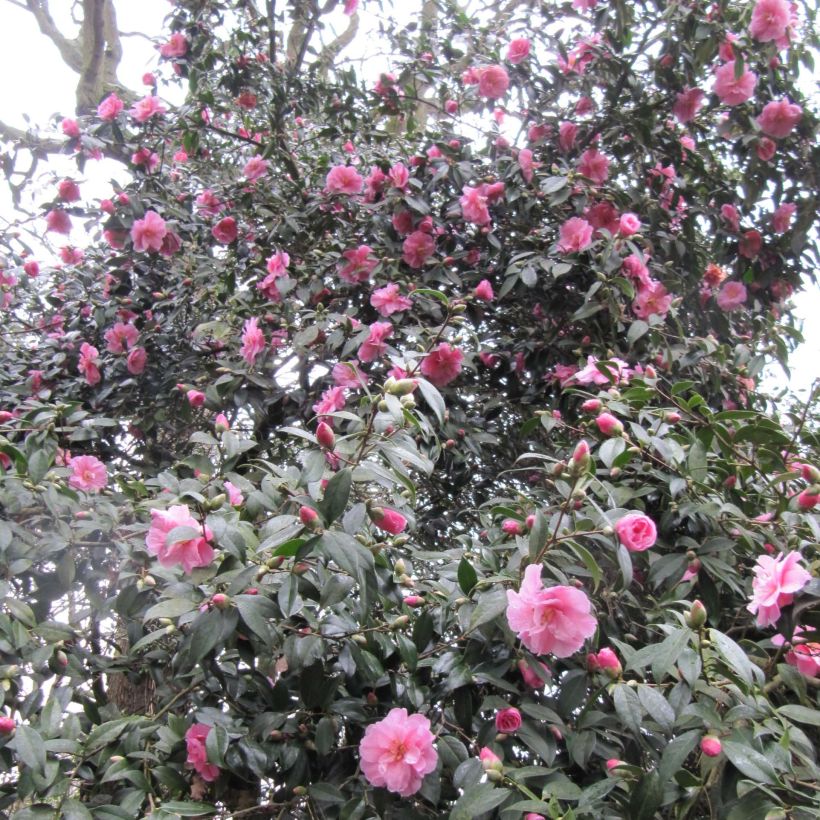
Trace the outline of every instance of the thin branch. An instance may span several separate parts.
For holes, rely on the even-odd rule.
[[[343,49],[351,43],[357,34],[360,20],[357,12],[349,17],[347,28],[335,39],[331,43],[324,47],[317,60],[317,65],[319,72],[322,77],[326,77],[329,70],[334,64],[336,59]]]
[[[269,61],[271,65],[275,65],[276,53],[276,40],[275,17],[275,0],[266,0],[266,11],[268,20],[269,36],[269,44],[268,51]]]
[[[42,33],[49,38],[59,51],[64,62],[75,72],[81,73],[83,68],[83,60],[78,41],[67,38],[59,29],[51,16],[48,5],[48,0],[26,0],[26,8],[34,17]]]

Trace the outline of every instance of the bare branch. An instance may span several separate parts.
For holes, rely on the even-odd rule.
[[[3,141],[12,142],[21,147],[30,151],[35,155],[43,157],[49,154],[62,153],[65,143],[61,140],[41,137],[31,131],[25,131],[0,121],[0,137]]]
[[[266,5],[266,11],[268,20],[269,34],[269,54],[268,54],[271,65],[275,65],[276,47],[275,10],[275,0],[267,0]]]
[[[349,17],[347,28],[333,41],[324,47],[317,60],[317,66],[321,76],[326,77],[329,69],[334,65],[336,59],[343,49],[351,43],[357,34],[360,21],[359,14],[355,13]]]
[[[26,8],[34,17],[42,33],[49,38],[59,51],[64,62],[75,72],[81,73],[83,68],[83,60],[80,45],[77,39],[69,39],[60,31],[51,16],[48,5],[48,0],[26,0]]]
[[[83,0],[82,48],[83,56],[83,67],[77,87],[76,96],[76,107],[79,114],[89,113],[94,110],[101,96],[105,40],[104,7],[107,0]]]

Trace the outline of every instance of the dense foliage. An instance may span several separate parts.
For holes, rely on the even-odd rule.
[[[773,402],[759,386],[767,364],[784,368],[799,337],[790,313],[792,295],[817,266],[817,116],[796,80],[813,69],[814,9],[785,2],[576,2],[473,7],[427,2],[412,25],[391,23],[388,11],[346,3],[352,33],[362,15],[381,16],[379,46],[391,50],[390,72],[370,77],[315,41],[335,3],[258,8],[249,0],[176,0],[146,97],[124,101],[109,88],[96,114],[62,120],[66,151],[78,160],[77,178],[56,181],[40,229],[61,249],[52,262],[29,251],[23,232],[5,234],[0,415],[0,665],[4,702],[0,726],[0,815],[18,818],[289,817],[809,818],[817,816],[818,764],[820,465],[816,406]],[[101,154],[129,162],[134,181],[102,202],[85,199],[81,177]],[[185,102],[175,107],[158,95],[177,86]]]

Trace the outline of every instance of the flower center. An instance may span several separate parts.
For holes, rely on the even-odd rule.
[[[395,741],[391,749],[389,755],[391,762],[400,762],[403,760],[406,753],[406,747],[402,741]]]

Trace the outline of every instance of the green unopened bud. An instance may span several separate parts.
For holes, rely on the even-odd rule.
[[[404,395],[401,399],[401,404],[404,408],[408,409],[412,409],[416,407],[416,402],[414,398],[410,395]]]
[[[401,628],[405,626],[409,623],[409,616],[405,615],[401,615],[391,622],[390,627],[391,630],[396,630]]]
[[[503,772],[499,771],[495,769],[490,769],[486,771],[486,775],[488,780],[493,782],[497,782],[502,781],[504,777]]]
[[[387,391],[394,395],[403,396],[410,394],[416,387],[416,382],[412,379],[405,378],[398,380],[394,380],[392,387]],[[386,383],[385,386],[387,388]]]
[[[293,794],[296,796],[302,796],[307,794],[307,789],[303,786],[297,786],[293,788]]]
[[[685,618],[687,626],[693,629],[700,629],[706,622],[708,616],[708,612],[702,602],[696,599],[692,604]]]
[[[366,636],[357,632],[356,634],[352,635],[351,638],[356,644],[362,646],[366,646],[368,642]]]
[[[396,561],[394,565],[394,573],[399,576],[403,576],[406,572],[406,565],[403,559],[399,557]]]
[[[389,405],[387,401],[383,400],[380,400],[378,406],[379,411],[384,412],[388,412],[389,410]]]

